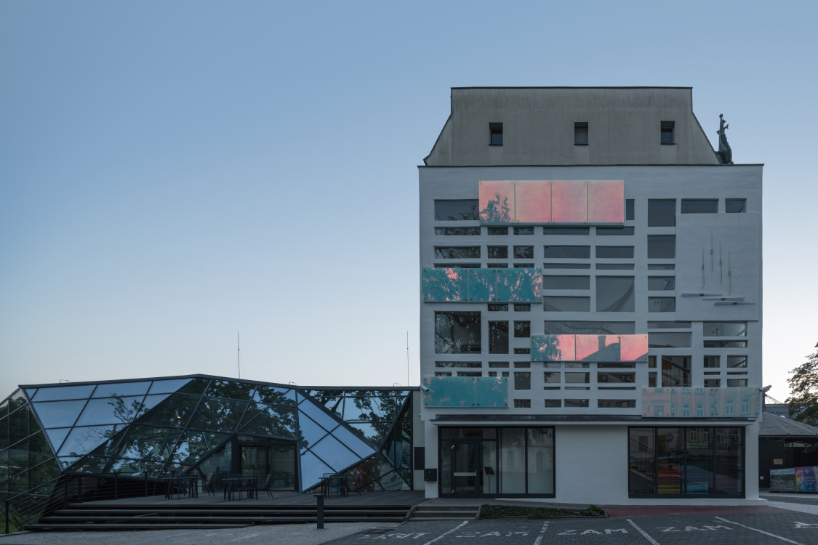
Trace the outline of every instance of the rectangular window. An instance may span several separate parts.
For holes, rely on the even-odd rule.
[[[747,341],[726,341],[704,340],[704,348],[747,348]]]
[[[696,214],[711,213],[713,214],[718,213],[718,199],[682,199],[681,206],[681,214]]]
[[[480,377],[482,376],[482,372],[468,372],[461,371],[457,372],[457,377]]]
[[[650,372],[649,375],[649,382],[648,386],[651,387],[658,387],[657,384],[657,373],[655,372]]]
[[[747,356],[727,356],[727,368],[747,368]]]
[[[533,246],[514,246],[513,249],[514,254],[514,259],[533,259],[534,255],[534,250]]]
[[[481,233],[481,227],[435,227],[435,235],[442,236],[479,236]]]
[[[634,270],[634,264],[615,264],[601,263],[597,263],[595,267],[598,270]]]
[[[648,312],[675,312],[676,309],[675,298],[671,297],[648,297]]]
[[[635,312],[634,277],[602,276],[596,276],[596,312]]]
[[[489,322],[489,354],[509,354],[509,326],[508,322]]]
[[[660,129],[661,133],[660,141],[662,145],[669,145],[674,144],[674,131],[675,121],[661,121]]]
[[[439,354],[481,354],[481,333],[480,312],[435,312],[435,352]]]
[[[435,263],[433,268],[481,268],[479,263]]]
[[[544,246],[544,259],[590,259],[590,246],[569,246],[561,245],[559,246]]]
[[[435,372],[435,376],[438,377],[451,377],[453,373],[449,372]]]
[[[634,256],[634,246],[596,246],[596,258],[601,259],[632,259]]]
[[[590,290],[590,276],[555,276],[547,275],[543,277],[543,289],[558,290]]]
[[[543,266],[544,269],[590,269],[590,264],[586,263],[544,263]]]
[[[590,231],[589,227],[543,227],[543,235],[555,235],[566,236],[579,235],[589,235]]]
[[[600,399],[598,402],[598,408],[635,408],[636,404],[635,400],[604,400]]]
[[[531,336],[531,330],[529,321],[514,321],[514,338],[527,338]]]
[[[651,368],[655,368],[657,367],[656,362],[656,356],[649,356],[648,359],[648,367]]]
[[[691,387],[691,356],[662,356],[662,381],[663,387]]]
[[[648,334],[649,348],[692,348],[692,333],[660,332],[652,332]]]
[[[747,387],[748,381],[747,379],[727,379],[726,382],[727,383],[727,387]]]
[[[574,321],[570,322],[560,321],[544,321],[545,330],[544,334],[549,335],[567,334],[608,335],[635,334],[635,322],[629,321],[615,322],[593,321]]]
[[[490,146],[503,146],[503,124],[494,122],[489,124],[490,134]]]
[[[544,372],[544,382],[547,384],[560,384],[561,380],[560,372]]]
[[[514,304],[514,311],[519,312],[530,312],[531,310],[531,305],[529,304]]]
[[[635,227],[596,227],[596,236],[630,236],[634,235]]]
[[[574,145],[588,145],[589,141],[588,136],[588,122],[574,122]]]
[[[625,216],[626,221],[635,221],[635,199],[627,199],[626,202],[626,218]]]
[[[720,356],[704,356],[704,368],[720,368]]]
[[[475,258],[480,258],[480,246],[466,246],[464,247],[435,247],[435,259],[452,259]]]
[[[508,311],[509,309],[509,305],[507,304],[493,304],[489,303],[488,306],[488,311],[497,312],[504,311]]]
[[[565,408],[585,408],[589,407],[589,399],[565,399],[564,404]]]
[[[478,210],[480,202],[476,199],[465,199],[461,200],[435,200],[435,221],[456,221],[479,220]]]
[[[509,368],[509,363],[507,362],[490,362],[489,365],[490,368]]]
[[[725,336],[732,337],[747,337],[747,322],[705,322],[703,325],[703,337],[721,337]]]
[[[681,322],[659,321],[648,321],[648,329],[691,329],[691,322]]]
[[[560,408],[561,406],[561,400],[559,399],[546,399],[545,402],[545,408]]]
[[[676,199],[648,199],[648,227],[675,227],[676,203]]]
[[[531,372],[518,372],[514,371],[514,390],[531,390]]]
[[[514,402],[514,408],[531,408],[531,400],[527,399],[515,399]]]
[[[488,263],[486,268],[508,268],[508,263]]]
[[[635,383],[635,373],[621,372],[598,372],[597,380],[600,385],[607,384]]]
[[[719,388],[720,386],[720,379],[705,379],[704,382],[704,387],[707,388]]]
[[[534,268],[534,264],[532,263],[515,263],[514,266],[514,268]]]
[[[746,213],[746,199],[725,199],[725,213]]]
[[[590,384],[590,372],[565,372],[565,380],[566,384]]]
[[[533,235],[534,233],[534,227],[530,226],[525,226],[527,227],[514,227],[513,230],[513,234],[516,235]]]
[[[648,277],[648,291],[675,291],[675,277]]]
[[[497,372],[488,372],[488,376],[491,377],[497,377]]]
[[[547,312],[590,312],[590,297],[571,297],[545,296],[543,299],[543,310]]]
[[[530,348],[514,348],[514,354],[518,354],[521,355],[526,354],[530,354]]]
[[[635,363],[631,362],[621,363],[597,363],[597,369],[610,369],[633,368],[637,367]]]
[[[675,235],[648,235],[648,240],[647,251],[649,259],[671,259],[675,258]]]
[[[673,264],[648,264],[648,270],[662,270],[671,271],[675,270],[675,265]],[[674,242],[674,246],[675,248],[675,244]]]
[[[466,368],[480,368],[483,364],[480,362],[460,362],[440,361],[435,362],[435,366],[441,368],[451,368],[455,367]]]
[[[506,227],[488,227],[488,235],[493,236],[497,236],[508,235],[508,228]]]
[[[508,246],[487,246],[488,256],[489,259],[508,259]]]
[[[566,369],[581,368],[588,368],[590,367],[590,363],[586,362],[565,362],[564,364]]]

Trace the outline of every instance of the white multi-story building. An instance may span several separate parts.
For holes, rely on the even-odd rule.
[[[536,496],[574,503],[642,503],[664,499],[723,498],[753,500],[758,498],[758,421],[762,372],[762,164],[722,164],[692,111],[692,88],[453,88],[451,114],[419,172],[421,293],[420,299],[421,379],[427,496]],[[718,119],[707,125],[716,133]]]

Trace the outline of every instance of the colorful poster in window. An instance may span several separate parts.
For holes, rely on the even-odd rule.
[[[817,468],[814,466],[809,466],[807,467],[803,467],[795,468],[795,472],[796,490],[799,492],[818,492],[818,475],[816,472]]]

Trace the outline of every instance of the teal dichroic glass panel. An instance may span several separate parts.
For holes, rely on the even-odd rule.
[[[463,302],[468,301],[469,294],[467,269],[443,268],[424,268],[422,276],[422,294],[424,301],[447,302]]]
[[[496,377],[424,377],[423,381],[426,388],[423,393],[424,405],[428,407],[449,407],[470,408],[493,407],[508,407],[508,379]]]
[[[535,303],[541,302],[542,279],[542,269],[533,268],[491,269],[446,269],[422,268],[422,297],[425,302],[490,302]]]

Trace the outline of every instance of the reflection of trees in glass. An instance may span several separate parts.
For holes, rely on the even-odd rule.
[[[435,346],[437,354],[460,353],[468,354],[470,353],[479,354],[481,349],[481,343],[480,312],[437,312],[435,316]]]
[[[244,422],[240,429],[241,433],[264,436],[274,438],[297,439],[296,409],[288,406],[272,406],[262,405],[251,402],[244,417]]]
[[[499,193],[495,194],[495,199],[490,199],[487,203],[485,208],[480,211],[480,219],[485,223],[511,223],[510,212],[507,197],[503,198],[502,203]]]
[[[366,438],[378,446],[382,445],[394,423],[397,418],[400,408],[393,393],[389,391],[354,391],[351,397],[347,398],[348,407],[346,420],[368,421],[372,426],[374,435]],[[351,401],[352,407],[348,405]]]

